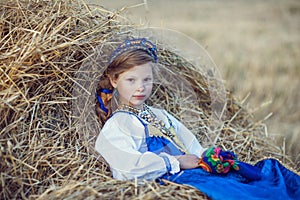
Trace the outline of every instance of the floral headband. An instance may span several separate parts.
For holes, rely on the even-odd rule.
[[[109,63],[110,63],[117,57],[125,52],[129,50],[139,49],[144,50],[152,57],[154,58],[155,62],[157,62],[158,58],[157,53],[157,49],[155,45],[145,38],[136,38],[132,39],[126,39],[111,55],[109,59]]]

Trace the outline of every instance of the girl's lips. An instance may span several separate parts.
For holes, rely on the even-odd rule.
[[[133,97],[137,99],[144,99],[145,97],[145,95],[134,95]]]

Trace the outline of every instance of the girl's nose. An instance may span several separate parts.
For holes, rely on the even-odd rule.
[[[137,89],[140,93],[141,92],[145,90],[145,84],[146,83],[142,82]]]

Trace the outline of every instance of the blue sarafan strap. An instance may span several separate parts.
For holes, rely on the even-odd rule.
[[[100,105],[100,108],[107,114],[108,113],[108,109],[105,107],[103,102],[100,96],[97,94],[96,97],[97,95],[97,99]],[[99,90],[100,93],[110,94],[114,91],[107,89],[104,88]]]

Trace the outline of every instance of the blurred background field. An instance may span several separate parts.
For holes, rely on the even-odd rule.
[[[177,30],[195,39],[206,49],[216,64],[221,73],[227,88],[233,91],[235,97],[244,103],[258,120],[263,120],[267,125],[269,134],[277,138],[278,143],[295,162],[300,163],[299,149],[300,129],[300,58],[300,1],[294,0],[255,0],[251,1],[241,0],[226,1],[216,0],[130,0],[123,1],[98,0],[84,0],[89,4],[97,4],[113,11],[128,7],[121,13],[134,23],[146,26],[153,26]]]

